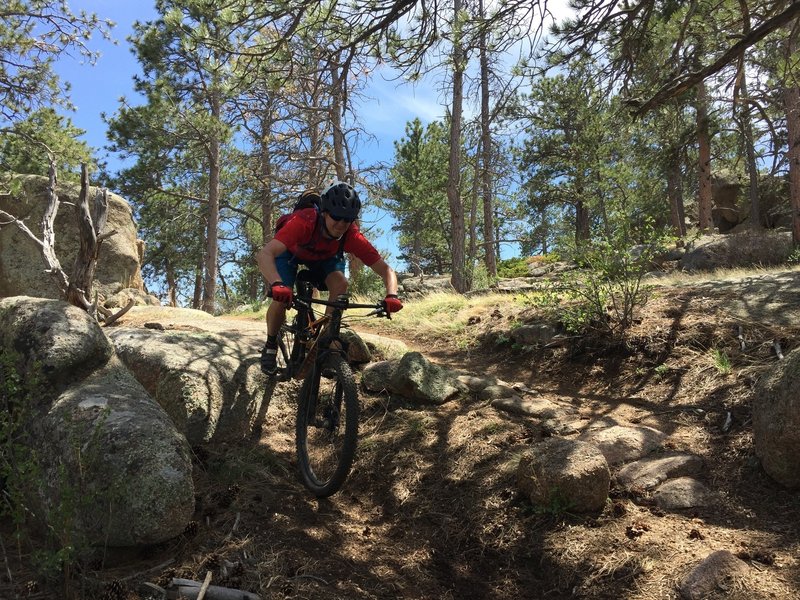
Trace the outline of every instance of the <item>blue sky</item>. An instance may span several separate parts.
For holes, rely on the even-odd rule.
[[[122,164],[115,157],[107,155],[102,149],[106,142],[106,127],[101,117],[102,113],[113,114],[119,106],[119,99],[125,95],[133,105],[138,103],[133,88],[133,75],[140,73],[139,65],[126,40],[131,33],[134,20],[146,21],[157,17],[152,0],[70,0],[69,4],[74,13],[83,10],[96,13],[99,17],[110,19],[116,23],[111,33],[116,45],[96,34],[87,45],[93,50],[98,50],[101,54],[94,66],[87,64],[79,57],[62,57],[55,66],[60,77],[71,85],[70,97],[77,111],[67,114],[77,127],[86,131],[82,139],[97,150],[101,158],[107,161],[112,172]],[[428,80],[416,85],[404,84],[387,73],[385,78],[378,72],[365,93],[368,98],[359,103],[358,112],[361,125],[375,139],[367,143],[362,142],[356,151],[356,162],[364,165],[389,160],[393,157],[393,142],[403,136],[407,122],[417,118],[426,123],[441,117],[444,113],[436,87]],[[378,249],[391,255],[398,245],[390,231],[391,217],[371,210],[365,216],[365,226],[375,225],[383,231],[383,235],[373,240]],[[548,5],[559,6],[567,0],[549,0]],[[513,248],[506,251],[513,256]]]
[[[54,67],[60,78],[71,85],[70,97],[76,108],[75,112],[65,113],[78,128],[85,130],[82,139],[97,150],[99,156],[107,161],[112,172],[123,164],[115,157],[108,155],[102,148],[107,143],[106,130],[101,114],[112,115],[118,108],[120,98],[124,96],[134,105],[138,102],[133,87],[133,76],[142,73],[126,39],[132,32],[133,22],[151,20],[157,17],[153,2],[146,0],[72,0],[68,3],[73,11],[87,10],[116,23],[111,33],[116,45],[96,34],[87,45],[101,54],[93,67],[80,57],[62,57]],[[438,104],[436,92],[428,85],[398,85],[398,81],[387,81],[380,77],[376,77],[359,109],[360,120],[364,129],[375,138],[368,143],[362,142],[357,151],[357,160],[365,164],[391,160],[393,153],[393,142],[403,137],[406,122],[418,117],[425,123],[441,117],[445,110]],[[391,255],[397,244],[390,231],[391,220],[388,215],[372,211],[365,216],[365,225],[373,224],[384,232],[379,238],[373,240],[378,249]]]

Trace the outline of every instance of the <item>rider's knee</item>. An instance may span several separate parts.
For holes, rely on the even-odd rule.
[[[332,297],[333,296],[346,293],[350,284],[342,271],[335,271],[326,276],[326,285]]]

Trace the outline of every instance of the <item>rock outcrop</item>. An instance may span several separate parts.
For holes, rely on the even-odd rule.
[[[51,530],[72,521],[74,530],[60,532],[96,546],[135,546],[162,542],[181,533],[194,512],[194,490],[189,446],[167,416],[116,357],[112,346],[98,325],[87,313],[60,300],[16,297],[0,300],[0,378],[19,427],[18,442],[38,476],[27,481],[23,474],[5,484],[15,486],[40,507],[34,517]]]
[[[777,482],[789,488],[800,489],[800,390],[800,349],[794,349],[756,384],[752,409],[755,451],[765,471]]]
[[[140,268],[141,243],[137,242],[137,231],[130,206],[121,196],[108,193],[108,219],[105,231],[116,230],[115,234],[103,242],[94,278],[94,290],[106,298],[128,287],[141,292],[144,288]],[[22,295],[46,298],[60,298],[60,292],[51,277],[44,273],[44,264],[39,247],[17,227],[8,226],[0,229],[0,298]],[[41,236],[40,223],[47,204],[47,179],[40,176],[18,176],[15,181],[20,192],[9,195],[0,195],[0,208],[24,222],[34,234]],[[69,275],[80,246],[77,218],[73,207],[65,203],[77,204],[80,189],[76,185],[62,184],[57,188],[61,206],[54,223],[56,251],[63,270]],[[99,188],[89,187],[90,198],[103,191]]]
[[[264,338],[252,339],[242,335],[228,336],[208,332],[166,331],[136,328],[111,328],[108,333],[121,359],[136,378],[171,418],[178,430],[185,435],[191,445],[213,442],[242,440],[252,432],[260,416],[264,387],[264,379],[259,367],[259,353]]]

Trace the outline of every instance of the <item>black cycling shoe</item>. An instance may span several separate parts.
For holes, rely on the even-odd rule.
[[[263,348],[261,352],[260,363],[261,369],[264,374],[271,376],[277,372],[277,354],[278,350],[276,344],[273,348],[268,342]]]

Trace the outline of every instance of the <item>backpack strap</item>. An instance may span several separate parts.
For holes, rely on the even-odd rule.
[[[309,250],[313,250],[316,241],[322,230],[324,217],[322,212],[318,211],[313,230],[308,242],[300,245],[300,247]],[[349,229],[339,240],[339,247],[336,255],[341,259],[344,255],[344,246]]]

